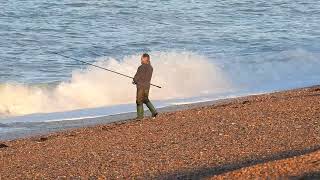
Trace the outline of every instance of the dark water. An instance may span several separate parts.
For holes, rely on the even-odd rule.
[[[316,0],[301,1],[279,0],[266,1],[258,0],[230,0],[206,1],[202,0],[142,1],[130,0],[126,1],[100,0],[84,1],[86,0],[60,1],[36,0],[23,1],[15,0],[8,0],[0,3],[0,82],[42,83],[69,80],[72,70],[80,68],[80,64],[52,54],[49,52],[54,51],[93,62],[99,56],[91,52],[121,59],[126,55],[133,55],[145,51],[190,51],[204,55],[212,59],[216,59],[221,67],[237,81],[243,81],[249,77],[254,81],[264,81],[268,82],[276,80],[290,81],[297,79],[303,81],[312,78],[318,78],[320,41],[320,2]]]

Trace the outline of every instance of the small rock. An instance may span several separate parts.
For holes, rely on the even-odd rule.
[[[251,101],[246,100],[241,103],[243,104],[247,104]]]
[[[109,129],[108,128],[104,126],[100,128],[102,129],[101,130],[105,131]]]
[[[47,141],[49,139],[46,137],[42,137],[37,141],[42,142]]]
[[[1,143],[0,146],[0,150],[1,148],[5,148],[10,147],[5,144]]]
[[[320,88],[316,88],[316,89],[313,90],[315,91],[320,91]]]
[[[69,137],[75,137],[76,135],[72,133],[70,133],[65,136]]]

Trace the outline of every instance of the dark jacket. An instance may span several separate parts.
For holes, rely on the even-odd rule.
[[[141,65],[140,65],[134,77],[134,80],[133,80],[137,85],[138,88],[150,88],[150,84],[152,76],[153,71],[153,67],[149,64],[143,64]]]

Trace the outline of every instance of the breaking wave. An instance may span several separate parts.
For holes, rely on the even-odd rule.
[[[0,85],[0,115],[10,116],[21,115],[36,113],[45,113],[97,107],[119,104],[135,103],[135,86],[131,85],[131,80],[94,67],[88,67],[84,70],[75,70],[72,74],[71,79],[67,82],[61,82],[53,86],[28,85],[9,83]],[[159,100],[197,96],[205,94],[222,92],[229,88],[230,84],[227,79],[218,66],[215,65],[213,60],[209,60],[203,56],[188,52],[155,52],[151,54],[154,73],[152,82],[164,87],[162,89],[152,88],[151,93],[152,99]],[[95,64],[130,75],[134,75],[139,63],[140,55],[132,55],[119,60],[108,57],[98,58]]]

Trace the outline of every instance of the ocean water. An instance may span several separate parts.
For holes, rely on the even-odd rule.
[[[87,118],[134,111],[135,89],[130,80],[96,68],[86,66],[76,61],[52,54],[56,52],[133,76],[139,64],[140,53],[147,52],[151,54],[154,70],[153,83],[163,86],[163,89],[152,88],[151,95],[158,107],[244,95],[319,84],[320,73],[320,1],[316,0],[299,1],[281,0],[229,0],[225,1],[184,0],[141,1],[133,0],[122,1],[108,0],[86,0],[60,1],[36,0],[21,1],[17,0],[8,0],[0,3],[0,116],[3,122],[18,121],[47,121]]]

